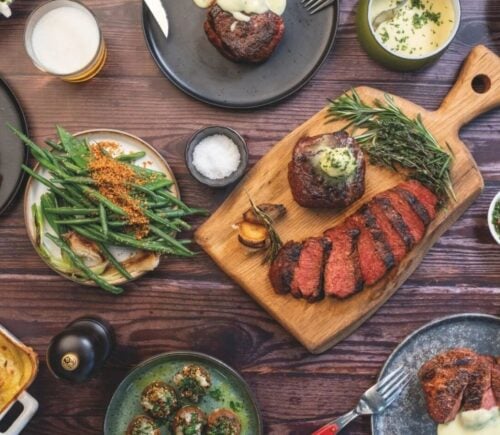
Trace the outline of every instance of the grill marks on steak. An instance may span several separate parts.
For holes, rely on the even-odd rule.
[[[331,243],[329,239],[325,238],[310,238],[305,240],[302,246],[299,259],[295,267],[291,290],[292,295],[299,298],[302,297],[311,302],[313,302],[323,298],[323,275],[324,263],[331,249]]]
[[[350,228],[356,229],[360,231],[360,236],[358,240],[358,248],[361,272],[365,283],[368,285],[372,285],[379,281],[395,264],[394,256],[384,234],[378,225],[375,218],[367,206],[363,206],[360,211],[347,220],[346,225]]]
[[[270,275],[273,286],[278,293],[292,292],[296,297],[304,297],[312,301],[319,299],[323,295],[345,298],[361,290],[365,284],[369,286],[373,285],[387,275],[424,236],[427,226],[436,215],[437,197],[428,189],[415,180],[399,185],[376,196],[343,223],[326,231],[324,235],[330,242],[332,246],[325,246],[324,239],[307,239],[302,245],[289,242],[282,249],[271,267]],[[472,390],[469,399],[473,401]]]
[[[236,62],[259,63],[263,62],[269,58],[277,47],[283,36],[285,29],[284,21],[280,16],[269,11],[261,14],[252,14],[248,22],[238,20],[230,13],[223,10],[217,4],[208,11],[207,18],[204,24],[204,30],[210,42],[226,57]]]
[[[359,230],[346,228],[345,224],[325,231],[325,236],[331,240],[332,247],[325,266],[324,277],[324,291],[326,296],[335,296],[339,298],[346,298],[353,294],[362,290],[364,283],[361,272],[358,249],[358,239],[360,234]]]
[[[429,414],[433,420],[439,423],[446,423],[454,419],[456,415],[461,409],[465,411],[483,408],[490,409],[496,405],[493,382],[493,374],[496,366],[494,357],[488,356],[482,356],[469,349],[463,348],[455,348],[447,351],[436,356],[424,364],[419,371],[419,376],[425,396]]]
[[[294,148],[292,160],[289,164],[288,177],[294,200],[303,207],[316,208],[341,208],[346,207],[354,202],[364,194],[365,162],[363,154],[357,142],[344,131],[334,133],[302,138]],[[346,148],[350,150],[356,160],[356,170],[351,176],[344,180],[334,180],[320,173],[312,164],[311,159],[318,151],[319,146],[330,148]]]

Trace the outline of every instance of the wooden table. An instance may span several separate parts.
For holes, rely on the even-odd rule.
[[[467,312],[500,314],[500,248],[491,240],[486,223],[487,207],[500,187],[500,111],[483,116],[464,129],[462,136],[477,160],[486,181],[486,189],[476,203],[434,247],[415,274],[378,313],[351,336],[321,356],[310,355],[203,254],[194,261],[165,259],[157,271],[128,286],[126,295],[118,298],[69,282],[51,271],[35,253],[26,235],[20,197],[14,207],[0,219],[0,322],[38,352],[43,362],[49,340],[75,317],[90,313],[103,316],[115,326],[119,344],[112,359],[96,380],[77,386],[54,380],[42,361],[39,376],[30,390],[40,403],[40,410],[25,432],[31,434],[101,433],[106,407],[116,386],[138,362],[162,352],[187,349],[210,353],[238,369],[250,384],[261,406],[267,434],[306,434],[322,423],[354,406],[361,393],[373,383],[387,356],[405,336],[428,321],[449,314]],[[302,91],[277,106],[250,112],[237,112],[213,108],[185,96],[160,74],[145,45],[141,27],[141,1],[124,0],[85,0],[100,20],[109,49],[109,59],[102,73],[91,82],[75,86],[49,77],[34,68],[23,50],[23,32],[26,16],[41,1],[19,0],[14,4],[14,18],[0,21],[0,74],[11,84],[26,111],[32,136],[39,141],[51,136],[57,123],[72,131],[103,127],[126,130],[152,143],[172,165],[180,184],[185,201],[214,210],[229,192],[206,189],[189,177],[182,156],[187,137],[200,127],[214,123],[228,125],[240,131],[248,141],[253,164],[279,139],[324,106],[326,96],[335,96],[352,85],[366,84],[405,96],[429,109],[436,108],[452,84],[464,58],[474,45],[481,43],[500,53],[500,2],[493,0],[463,1],[463,21],[458,36],[439,62],[425,71],[405,74],[387,71],[370,60],[357,43],[354,21],[356,0],[341,1],[341,25],[335,47],[322,69]],[[345,434],[370,434],[369,419],[363,418],[350,425]]]

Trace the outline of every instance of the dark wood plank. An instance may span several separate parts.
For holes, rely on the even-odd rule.
[[[441,238],[406,285],[373,317],[356,332],[324,355],[311,356],[201,253],[196,263],[172,258],[162,262],[160,269],[127,287],[128,295],[118,298],[68,282],[51,272],[33,251],[24,228],[21,199],[0,221],[0,322],[37,350],[43,362],[50,338],[76,316],[92,313],[106,317],[116,328],[119,345],[110,363],[96,379],[77,387],[54,380],[42,362],[40,374],[30,391],[41,403],[40,411],[26,430],[27,434],[101,433],[106,406],[116,386],[137,363],[162,351],[192,349],[214,354],[239,370],[254,390],[264,415],[266,434],[307,434],[322,423],[354,406],[360,394],[373,383],[385,359],[405,336],[426,322],[448,314],[467,312],[500,313],[500,250],[490,238],[485,220],[489,203],[500,187],[499,145],[500,141],[500,112],[486,114],[463,129],[462,138],[468,144],[485,177],[486,190],[470,210]],[[34,68],[24,52],[22,37],[26,15],[42,1],[26,0],[16,2],[12,20],[0,20],[1,57],[0,74],[10,82],[25,108],[33,136],[39,141],[51,135],[56,122],[74,131],[90,128],[107,127],[127,130],[151,142],[170,162],[180,182],[184,199],[214,210],[229,192],[205,189],[189,177],[182,159],[186,140],[197,128],[214,123],[227,124],[239,130],[249,142],[251,162],[255,163],[275,142],[324,106],[325,96],[334,96],[353,85],[365,84],[396,93],[429,109],[435,109],[449,89],[470,49],[479,42],[500,53],[500,2],[490,1],[463,2],[463,23],[456,39],[438,63],[423,71],[404,74],[385,70],[367,57],[357,42],[354,21],[356,0],[341,1],[341,26],[335,48],[315,78],[300,92],[279,105],[257,111],[237,112],[208,107],[182,94],[161,75],[146,49],[141,29],[140,2],[129,0],[85,0],[100,19],[111,55],[105,68],[95,80],[83,85],[71,85],[48,77]],[[369,419],[361,419],[346,429],[345,434],[370,434]]]

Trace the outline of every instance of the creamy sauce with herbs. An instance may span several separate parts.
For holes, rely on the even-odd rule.
[[[312,164],[330,178],[347,178],[355,172],[357,167],[355,157],[350,149],[346,147],[335,148],[331,148],[324,146],[320,146],[312,159]]]
[[[406,5],[402,7],[394,18],[385,22],[378,27],[375,33],[376,38],[389,50],[404,57],[417,58],[427,55],[437,50],[444,45],[454,30],[456,17],[454,5],[452,0],[409,0]],[[379,13],[397,6],[398,0],[372,0],[369,16],[370,23]]]
[[[286,0],[194,0],[195,4],[203,8],[207,8],[215,4],[216,4],[222,9],[232,14],[234,18],[240,21],[250,21],[250,14],[261,14],[270,11],[278,15],[282,15],[286,7]]]
[[[438,435],[496,435],[500,434],[500,411],[498,407],[496,407],[489,410],[483,409],[462,412],[458,414],[454,420],[446,424],[442,424],[438,425]]]

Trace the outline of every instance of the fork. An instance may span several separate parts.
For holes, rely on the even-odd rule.
[[[301,0],[301,2],[305,8],[309,11],[310,15],[312,15],[320,11],[336,2],[338,0]]]
[[[410,380],[410,375],[401,367],[399,367],[365,392],[362,396],[356,408],[348,413],[337,418],[313,433],[312,435],[335,435],[354,419],[361,415],[368,415],[377,414],[383,411],[394,402],[394,401],[408,384]]]

